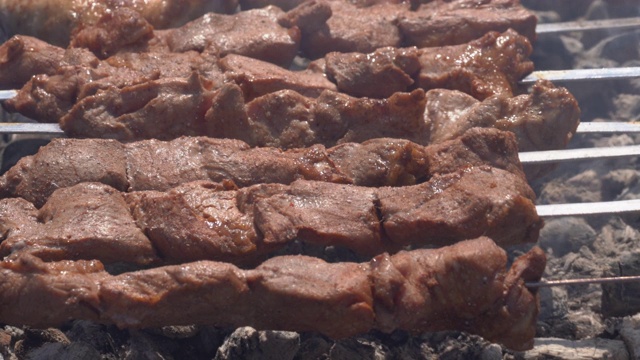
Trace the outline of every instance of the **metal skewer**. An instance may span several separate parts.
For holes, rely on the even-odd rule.
[[[536,210],[540,217],[578,216],[593,215],[600,215],[607,214],[612,215],[619,214],[640,212],[640,199],[632,199],[630,200],[620,200],[604,202],[591,202],[581,203],[559,204],[537,205]]]
[[[580,134],[599,133],[640,133],[640,122],[591,122],[579,124],[576,133]],[[57,134],[62,135],[63,133],[58,124],[52,123],[36,123],[8,122],[0,123],[0,134],[19,133],[25,134],[29,133],[36,134]],[[543,161],[544,160],[535,160],[538,155],[533,155],[536,153],[547,153],[551,151],[542,151],[538,152],[529,152],[528,158],[522,159],[523,163],[531,163]],[[546,162],[562,161],[562,158],[554,160],[547,160]],[[636,153],[631,153],[622,156],[626,156],[637,155]],[[569,150],[557,150],[558,154]],[[581,148],[580,152],[584,151]]]
[[[16,96],[18,92],[16,91],[18,90],[0,90],[0,100],[5,100],[10,99]]]
[[[545,34],[554,34],[567,32],[595,30],[604,29],[608,30],[617,29],[627,29],[640,28],[640,17],[633,17],[631,18],[622,18],[602,20],[579,21],[552,23],[537,24],[536,28],[536,32],[538,35]]]
[[[619,68],[607,68],[585,69],[556,70],[542,71],[535,71],[520,81],[523,84],[533,84],[537,81],[542,79],[557,82],[573,82],[582,81],[605,80],[628,79],[640,77],[640,67],[623,67]]]
[[[544,287],[567,286],[574,285],[597,284],[619,283],[636,282],[640,281],[640,276],[620,276],[618,277],[587,278],[581,279],[573,279],[553,280],[549,280],[537,282],[529,282],[524,285],[528,288],[540,288]]]
[[[582,160],[592,160],[614,158],[636,156],[640,156],[640,145],[632,145],[628,146],[606,147],[571,149],[541,151],[519,152],[520,161],[524,164],[538,164],[555,163]]]
[[[520,81],[520,83],[525,85],[532,84],[542,79],[559,82],[569,82],[582,81],[603,80],[626,79],[636,78],[640,77],[640,67],[623,67],[621,68],[578,69],[543,71],[535,71]],[[17,90],[0,90],[0,101],[10,99],[16,96],[18,92]]]

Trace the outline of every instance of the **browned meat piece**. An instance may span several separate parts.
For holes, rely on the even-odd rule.
[[[428,2],[419,6],[416,11],[411,11],[412,1],[396,3],[389,1],[382,1],[366,7],[359,7],[343,0],[328,0],[333,15],[327,20],[326,25],[313,32],[303,32],[302,48],[305,56],[313,59],[321,57],[330,52],[356,52],[367,53],[384,46],[416,46],[420,48],[462,44],[481,37],[491,31],[504,32],[511,27],[531,41],[535,39],[536,16],[521,6],[518,0],[488,0],[479,2],[474,0],[437,0]]]
[[[98,297],[99,281],[107,275],[102,264],[98,261],[74,261],[66,260],[58,262],[44,262],[36,257],[24,253],[17,257],[4,258],[0,265],[0,318],[8,323],[17,324],[31,324],[45,328],[50,325],[62,323],[72,319],[98,320],[98,313],[89,305],[99,301]]]
[[[208,134],[208,124],[204,123],[205,114],[213,102],[214,94],[209,83],[195,73],[190,78],[166,78],[129,86],[120,89],[108,88],[93,95],[82,98],[68,113],[60,119],[60,126],[74,136],[85,136],[91,133],[101,133],[102,138],[136,139],[142,134],[149,138],[166,139],[176,138],[175,134],[188,135]],[[77,121],[90,118],[92,122]]]
[[[56,122],[68,112],[81,99],[89,95],[94,95],[99,91],[112,91],[124,87],[138,85],[161,78],[188,78],[194,71],[216,84],[224,82],[220,69],[216,66],[217,58],[209,58],[205,55],[195,52],[156,54],[158,53],[122,53],[101,61],[86,49],[69,49],[64,52],[64,56],[53,75],[42,74],[34,76],[13,99],[7,101],[3,104],[7,110],[20,112],[24,115],[43,122]]]
[[[213,82],[215,88],[227,82],[240,84],[246,101],[279,90],[289,89],[309,97],[317,97],[324,89],[335,90],[336,86],[325,78],[324,73],[337,84],[339,90],[353,96],[365,96],[377,98],[389,97],[398,91],[404,91],[417,86],[425,89],[438,88],[450,88],[469,93],[479,99],[498,94],[511,95],[519,78],[531,70],[533,64],[525,59],[531,50],[528,41],[511,30],[503,34],[491,33],[479,40],[463,45],[435,49],[395,48],[382,48],[371,54],[328,54],[325,60],[312,64],[309,70],[293,72],[269,63],[239,55],[230,54],[220,59],[208,53],[189,51],[184,53],[122,52],[101,62],[87,51],[76,49],[67,50],[54,75],[37,75],[20,91],[17,97],[5,103],[5,108],[41,121],[57,121],[86,95],[93,95],[100,89],[114,92],[123,91],[122,87],[162,78],[187,77],[194,71]],[[237,132],[244,135],[243,125]],[[227,134],[219,136],[235,137],[240,136]]]
[[[521,5],[519,0],[486,0],[482,1],[470,0],[435,0],[421,5],[416,11],[405,12],[398,18],[398,26],[406,44],[421,47],[431,47],[460,44],[476,39],[490,31],[503,32],[510,28],[525,36],[532,42],[536,39],[535,30],[537,22],[536,16]]]
[[[525,242],[536,241],[542,223],[535,211],[531,211],[533,195],[525,181],[510,179],[506,172],[488,167],[477,167],[455,173],[433,177],[417,192],[402,191],[406,188],[383,188],[378,191],[378,209],[380,213],[385,233],[393,243],[403,245],[415,244],[424,245],[419,239],[427,234],[435,234],[429,245],[434,244],[440,246],[452,243],[452,239],[469,238],[484,235],[492,237],[497,243],[505,245],[516,239],[521,239]]]
[[[243,10],[264,7],[269,5],[273,5],[285,10],[289,10],[308,2],[315,1],[313,0],[240,0],[240,5]],[[410,1],[398,0],[345,0],[343,1],[360,7],[365,7],[377,4],[383,4],[387,3],[394,4],[404,3]]]
[[[27,252],[45,260],[84,259],[100,259],[106,263],[120,262],[138,264],[149,264],[158,260],[153,245],[136,225],[120,192],[108,186],[100,184],[84,183],[71,188],[61,189],[55,192],[44,206],[38,210],[30,203],[21,199],[7,199],[0,201],[0,231],[5,238],[0,245],[0,254],[5,256],[13,252]]]
[[[360,53],[345,53],[333,52],[329,53],[322,59],[310,64],[311,69],[318,68],[325,72],[328,78],[337,85],[338,91],[357,97],[386,98],[397,92],[405,92],[410,90],[414,84],[421,67],[419,54],[422,52],[416,48],[401,48],[385,47],[368,54]]]
[[[22,87],[34,74],[53,74],[64,55],[64,49],[50,45],[37,39],[26,36],[16,36],[3,43],[0,47],[0,89],[13,89]]]
[[[503,33],[490,32],[481,38],[462,45],[422,49],[420,56],[421,67],[417,82],[417,86],[424,89],[444,88],[458,90],[471,95],[479,100],[483,100],[491,96],[502,94],[512,96],[518,93],[518,81],[534,70],[534,64],[528,59],[533,50],[529,41],[511,29]]]
[[[29,325],[39,327],[58,325],[70,319],[90,319],[127,328],[190,324],[212,324],[224,326],[251,326],[261,329],[319,332],[336,339],[352,336],[376,329],[388,332],[398,329],[414,332],[458,330],[471,332],[516,350],[532,348],[539,301],[535,292],[524,287],[526,282],[538,281],[544,270],[546,259],[538,247],[516,260],[510,271],[506,269],[507,255],[488,238],[479,238],[440,249],[403,252],[392,256],[383,253],[368,263],[328,263],[316,258],[301,256],[284,256],[272,258],[253,270],[242,270],[230,264],[204,261],[129,272],[115,276],[107,274],[97,262],[44,262],[27,255],[9,257],[0,263],[0,322],[12,325]]]
[[[101,61],[84,49],[70,49],[65,51],[63,56],[52,75],[41,74],[34,77],[23,87],[16,97],[4,103],[5,108],[10,111],[17,111],[27,116],[42,122],[56,122],[87,96],[94,96],[100,90],[108,92],[126,92],[130,90],[122,88],[138,85],[151,81],[150,87],[157,87],[160,82],[180,81],[189,76],[194,72],[205,78],[209,88],[218,87],[227,82],[239,84],[245,92],[244,97],[250,98],[286,88],[294,89],[308,96],[318,96],[323,89],[335,90],[335,85],[326,79],[323,74],[310,71],[293,72],[267,62],[232,54],[221,59],[208,53],[189,51],[181,53],[129,52],[122,52]],[[176,91],[175,96],[179,98],[182,94]]]
[[[331,6],[332,15],[326,22],[326,24],[315,31],[308,33],[304,33],[301,46],[304,55],[309,58],[314,59],[321,57],[332,51],[343,52],[359,52],[366,53],[371,52],[378,48],[390,46],[395,47],[402,46],[402,35],[396,24],[403,13],[409,10],[408,4],[392,4],[386,3],[364,8],[359,8],[342,0],[332,0],[327,2]]]
[[[97,20],[95,24],[80,27],[71,38],[70,47],[84,48],[88,49],[101,58],[105,58],[116,53],[121,50],[132,46],[135,48],[129,50],[141,50],[136,48],[143,47],[146,43],[154,37],[153,26],[138,12],[130,8],[118,8],[105,14]]]
[[[249,91],[268,91],[282,86],[303,87],[302,81],[294,82],[285,70],[272,78],[253,76],[234,70],[227,73],[228,83],[216,89],[222,76],[217,67],[202,70],[215,79],[210,81],[195,73],[188,79],[170,77],[153,80],[154,65],[142,71],[122,67],[135,76],[110,75],[119,73],[118,68],[99,64],[96,71],[81,71],[83,67],[63,67],[68,72],[48,77],[44,75],[33,78],[15,98],[5,102],[5,107],[39,119],[60,119],[61,127],[71,136],[113,138],[128,141],[150,138],[170,139],[185,135],[202,135],[243,140],[253,146],[269,146],[285,148],[304,147],[319,143],[329,146],[344,142],[358,142],[377,137],[404,138],[422,144],[435,143],[458,136],[472,126],[495,126],[518,133],[520,147],[522,151],[564,148],[579,122],[579,109],[573,96],[563,89],[542,81],[535,85],[531,94],[511,98],[505,94],[493,96],[481,102],[461,92],[441,89],[428,91],[415,90],[411,93],[396,93],[386,99],[355,98],[326,89],[316,98],[310,98],[292,90],[281,90],[264,95],[245,103],[245,94],[231,81],[238,81]],[[113,58],[113,63],[144,67],[144,62],[133,62],[121,57],[122,63]],[[544,127],[544,137],[538,137],[530,129]],[[319,87],[310,83],[305,92],[316,92]],[[224,66],[230,66],[238,57],[232,57]],[[113,82],[120,83],[116,86],[109,86]]]
[[[510,114],[497,120],[494,127],[515,132],[520,150],[525,151],[560,149],[566,148],[579,123],[580,111],[573,96],[564,88],[556,88],[552,83],[545,81],[539,81],[532,88],[530,95],[516,97],[510,100],[502,110],[504,114]]]
[[[332,11],[331,7],[327,2],[320,0],[309,0],[280,16],[278,19],[279,24],[288,28],[298,27],[303,35],[318,31],[326,26],[326,22],[332,15]]]
[[[407,91],[416,87],[428,90],[438,88],[459,90],[481,100],[497,94],[514,95],[518,81],[533,70],[533,63],[527,59],[533,50],[527,39],[511,29],[502,34],[491,32],[477,40],[461,45],[419,49],[415,48],[381,48],[370,54],[354,53],[328,53],[321,63],[315,63],[310,67],[324,69],[329,79],[337,84],[338,90],[353,96],[362,96],[378,98],[386,98],[399,91]]]
[[[264,61],[256,60],[244,56],[231,54],[226,56],[219,61],[219,65],[224,74],[226,80],[231,81],[239,85],[243,92],[246,99],[250,100],[257,97],[280,90],[291,89],[305,96],[314,97],[318,96],[325,90],[337,90],[335,85],[327,79],[323,74],[310,71],[298,71],[294,72]]]
[[[455,138],[437,145],[423,147],[405,140],[384,138],[369,140],[363,143],[346,143],[328,149],[318,144],[309,148],[284,151],[274,148],[252,148],[238,140],[182,137],[169,142],[150,140],[124,144],[111,140],[89,139],[55,139],[33,156],[23,158],[0,179],[0,197],[21,197],[41,207],[55,190],[84,182],[101,182],[122,191],[156,190],[163,191],[190,181],[205,180],[219,182],[230,180],[240,187],[263,183],[276,183],[289,184],[297,179],[315,180],[375,187],[411,185],[422,182],[436,174],[450,173],[469,166],[489,165],[522,175],[517,153],[517,146],[513,134],[494,129],[474,128]]]
[[[201,52],[206,51],[217,55],[221,57],[228,54],[238,54],[267,61],[284,67],[288,67],[298,52],[300,40],[300,34],[299,29],[282,27],[278,22],[278,17],[282,16],[285,12],[275,7],[245,11],[231,15],[226,15],[210,13],[190,22],[179,28],[161,31],[157,31],[156,35],[167,45],[169,50],[175,52],[181,52],[192,50]]]
[[[0,68],[15,70],[17,74],[0,76],[0,88],[20,88],[33,76],[41,74],[52,75],[93,72],[96,68],[100,69],[100,76],[92,74],[83,77],[102,78],[108,76],[103,72],[108,72],[109,76],[138,78],[144,75],[151,79],[173,76],[185,76],[195,70],[208,77],[218,77],[211,69],[216,67],[218,59],[228,54],[236,54],[271,62],[288,67],[298,51],[300,37],[298,27],[286,28],[278,24],[278,17],[286,14],[276,8],[254,10],[231,15],[209,14],[180,28],[154,32],[149,24],[135,12],[127,8],[105,14],[97,25],[82,28],[73,40],[72,45],[79,47],[66,50],[52,46],[30,37],[17,37],[0,46]],[[63,57],[81,53],[80,48],[86,48],[102,59],[106,58],[106,63],[85,56],[72,64],[65,62]],[[116,71],[109,71],[107,65],[143,74],[120,74]],[[72,83],[63,85],[68,88],[76,85]],[[44,91],[36,86],[33,92]],[[79,69],[67,69],[70,64]],[[121,82],[115,80],[113,85],[117,86]],[[78,94],[84,91],[73,88]],[[27,52],[20,49],[32,49]]]
[[[296,240],[321,246],[338,246],[353,250],[357,255],[370,256],[386,251],[396,251],[402,246],[444,245],[486,234],[492,235],[497,243],[504,246],[536,241],[542,222],[537,215],[533,201],[535,195],[520,172],[516,174],[487,165],[467,166],[448,173],[434,173],[423,183],[411,186],[375,188],[315,181],[297,180],[290,184],[260,184],[236,190],[232,183],[193,182],[184,184],[165,192],[153,191],[130,192],[124,195],[129,207],[122,206],[121,195],[109,190],[110,197],[103,196],[108,185],[85,183],[55,191],[40,211],[56,215],[50,226],[56,226],[57,232],[65,235],[65,242],[55,241],[38,244],[37,248],[24,248],[24,234],[47,230],[34,215],[17,223],[10,211],[6,211],[0,221],[6,237],[1,246],[4,254],[37,250],[40,257],[59,259],[65,251],[77,258],[93,258],[113,263],[112,251],[103,256],[91,251],[84,252],[76,248],[90,239],[104,237],[102,230],[120,225],[110,219],[135,219],[137,225],[151,242],[164,262],[176,263],[199,260],[221,260],[237,263],[246,263],[269,254]],[[66,226],[63,221],[75,216],[63,214],[80,214],[91,223],[103,221],[98,230],[88,226],[78,236],[74,235],[77,220],[69,220]],[[56,201],[68,198],[76,194],[77,201]],[[0,200],[0,204],[13,204],[14,199]],[[139,261],[135,258],[128,261],[135,263]]]
[[[515,133],[518,140],[518,146],[521,151],[564,149],[579,125],[580,110],[574,97],[564,88],[557,88],[549,81],[538,81],[532,88],[532,93],[511,98],[500,96],[491,97],[481,103],[467,95],[458,92],[454,93],[444,90],[432,90],[427,93],[427,104],[425,114],[425,119],[430,119],[431,127],[431,141],[435,143],[460,135],[465,132],[468,128],[476,126],[485,127],[490,126]]]
[[[260,97],[246,104],[246,111],[250,128],[244,140],[253,145],[287,148],[303,147],[318,143],[330,146],[345,142],[361,142],[369,139],[382,137],[403,138],[416,142],[426,144],[428,129],[422,117],[424,110],[425,98],[423,90],[418,90],[411,93],[397,93],[387,99],[354,98],[337,92],[325,91],[316,99],[308,98],[289,90],[285,90]],[[222,118],[213,110],[210,118],[214,120]]]
[[[127,191],[129,184],[126,167],[127,161],[122,144],[116,141],[92,140],[82,141],[83,147],[73,146],[77,140],[67,139],[57,139],[45,147],[51,151],[44,150],[33,157],[23,158],[12,169],[8,171],[0,181],[4,190],[1,197],[19,196],[41,207],[53,192],[57,189],[70,186],[82,182],[100,182],[121,191]],[[81,181],[70,180],[79,178],[84,179]]]
[[[0,9],[0,22],[9,36],[16,34],[30,35],[60,46],[66,46],[69,42],[71,31],[77,26],[94,24],[102,16],[120,7],[126,7],[134,9],[142,14],[155,28],[160,29],[179,26],[208,12],[232,13],[238,5],[237,0],[218,0],[214,1],[204,0],[94,0],[80,1],[58,0],[4,0]]]
[[[152,79],[183,77],[187,77],[196,72],[210,81],[221,84],[224,80],[223,75],[217,64],[218,58],[209,54],[203,54],[192,51],[180,53],[121,53],[106,59],[100,63],[99,67],[104,73],[102,82],[118,87],[122,86],[122,84],[131,84],[133,81],[126,82],[118,79],[125,77],[120,74],[134,73],[133,77]],[[80,93],[87,93],[85,89],[80,89]]]

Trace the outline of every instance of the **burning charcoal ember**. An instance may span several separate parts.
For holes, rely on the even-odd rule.
[[[184,137],[169,141],[147,140],[125,144],[113,140],[91,139],[55,139],[34,156],[24,158],[0,179],[0,197],[22,197],[40,208],[56,189],[70,186],[83,182],[100,182],[121,191],[157,190],[164,191],[190,181],[207,180],[218,182],[230,180],[240,187],[264,183],[277,183],[288,184],[297,179],[314,180],[374,187],[411,185],[425,181],[436,174],[450,173],[469,166],[489,165],[517,174],[523,174],[517,156],[517,145],[511,133],[489,128],[472,128],[459,137],[441,143],[424,147],[406,140],[382,138],[369,140],[363,143],[346,143],[330,148],[318,145],[307,148],[283,151],[275,148],[252,148],[238,140]]]
[[[290,360],[294,359],[296,354],[299,350],[300,344],[300,336],[298,333],[285,331],[258,331],[250,327],[240,327],[227,337],[224,342],[217,351],[214,360],[221,360],[243,358],[243,359],[286,360]]]
[[[640,291],[640,287],[638,283],[629,283],[625,284],[602,284],[602,315],[606,317],[622,317],[637,314],[640,310],[640,301],[637,296]],[[625,276],[636,275],[640,273],[640,257],[636,250],[633,252],[626,252],[622,254],[616,262],[611,264],[606,275],[615,276]]]
[[[141,13],[143,17],[155,27],[159,29],[179,26],[208,12],[232,13],[238,5],[237,0],[208,1],[198,0],[126,0],[122,1],[104,0],[94,0],[78,2],[70,1],[48,0],[26,3],[20,0],[6,0],[0,12],[0,20],[7,35],[22,34],[34,36],[57,45],[64,46],[69,43],[69,39],[74,27],[92,25],[99,20],[101,16],[110,14],[112,10],[122,7],[129,7]]]
[[[286,256],[271,258],[253,270],[242,270],[230,264],[205,261],[134,271],[114,276],[104,271],[99,262],[77,261],[45,262],[26,254],[5,258],[0,264],[0,304],[0,322],[12,324],[28,324],[41,327],[61,323],[69,319],[90,319],[125,327],[154,327],[175,324],[211,324],[241,326],[251,326],[258,329],[319,332],[334,338],[344,338],[377,329],[387,332],[399,329],[415,332],[463,329],[517,350],[527,349],[532,347],[538,308],[536,294],[525,287],[525,282],[539,280],[545,265],[545,256],[537,247],[515,261],[510,270],[506,269],[506,253],[487,238],[478,238],[440,249],[402,252],[395,255],[381,254],[368,263],[327,263],[320,259],[303,256]]]

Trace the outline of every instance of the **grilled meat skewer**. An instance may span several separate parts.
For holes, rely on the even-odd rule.
[[[0,178],[0,197],[22,197],[40,208],[55,190],[84,182],[101,182],[122,191],[158,190],[165,191],[186,182],[204,180],[219,182],[231,179],[239,188],[263,183],[289,184],[297,179],[314,180],[374,187],[413,185],[427,180],[432,176],[471,166],[488,165],[523,175],[518,158],[516,141],[512,133],[488,128],[472,128],[459,137],[435,145],[421,146],[406,140],[382,138],[369,140],[363,143],[346,143],[330,148],[318,145],[307,148],[283,151],[276,148],[252,148],[239,140],[185,137],[170,141],[149,140],[123,144],[113,140],[93,139],[55,139],[33,156],[24,158]]]
[[[0,253],[4,256],[18,252],[28,252],[46,260],[77,259],[97,259],[106,263],[123,262],[143,265],[151,263],[177,263],[207,259],[249,264],[282,248],[297,240],[309,244],[347,248],[362,256],[372,256],[385,251],[395,251],[404,246],[441,246],[482,235],[490,236],[500,245],[505,246],[536,241],[543,221],[536,214],[533,191],[521,175],[486,165],[479,165],[434,175],[423,183],[411,186],[374,188],[304,180],[297,180],[290,184],[261,184],[238,189],[231,183],[196,182],[184,184],[165,192],[145,191],[122,193],[104,184],[84,183],[56,190],[40,210],[24,199],[0,199],[0,229],[5,236],[0,246]]]
[[[215,91],[199,76],[193,75],[187,79],[177,78],[154,80],[121,88],[110,88],[86,96],[74,105],[60,120],[60,126],[69,136],[111,138],[128,141],[152,138],[171,139],[185,135],[219,137],[240,139],[253,146],[271,146],[283,148],[305,147],[318,143],[330,146],[343,142],[360,141],[378,137],[405,138],[420,144],[434,143],[452,138],[475,126],[492,126],[516,132],[521,151],[525,151],[563,148],[574,133],[579,121],[579,110],[574,98],[565,90],[543,81],[532,87],[532,93],[515,97],[495,96],[480,102],[468,95],[451,90],[416,90],[411,93],[397,93],[386,99],[355,98],[328,90],[323,91],[318,98],[310,98],[291,90],[277,91],[246,102],[241,88],[233,84],[227,84]],[[44,114],[61,112],[60,103],[65,99],[44,91],[34,91],[17,97],[5,106],[15,106],[23,111]]]
[[[0,70],[0,87],[11,88],[22,87],[34,76],[39,75],[26,90],[54,92],[53,87],[67,88],[63,96],[70,101],[79,101],[88,84],[99,89],[111,86],[120,87],[136,82],[135,78],[148,79],[189,76],[193,71],[214,82],[217,87],[227,82],[238,83],[248,100],[279,90],[291,89],[316,98],[324,89],[335,90],[357,97],[387,98],[396,92],[408,91],[416,87],[424,89],[444,88],[463,91],[480,100],[499,94],[512,95],[519,92],[518,81],[534,69],[528,58],[531,52],[531,46],[527,39],[510,30],[501,34],[492,32],[467,44],[435,48],[382,48],[371,54],[349,53],[330,53],[325,58],[312,63],[306,71],[291,71],[266,62],[233,53],[221,58],[216,54],[189,52],[160,54],[153,52],[119,53],[100,61],[89,53],[78,49],[64,50],[25,36],[14,37],[0,47]],[[37,118],[43,121],[56,120]]]
[[[546,257],[538,247],[516,260],[510,270],[506,270],[507,255],[488,238],[479,238],[436,250],[415,250],[394,255],[382,254],[367,263],[328,263],[316,258],[301,256],[286,256],[271,258],[253,270],[241,270],[231,264],[205,261],[128,272],[116,276],[106,273],[99,261],[76,261],[44,262],[30,255],[12,256],[0,261],[0,322],[45,327],[60,324],[70,319],[83,319],[132,328],[187,324],[214,324],[224,326],[251,326],[261,329],[276,329],[298,331],[317,331],[334,338],[344,338],[377,329],[387,332],[399,329],[415,332],[447,330],[461,330],[477,334],[516,350],[532,348],[538,309],[536,291],[525,288],[525,283],[538,281],[544,269]]]
[[[118,8],[127,7],[140,12],[143,17],[156,28],[160,29],[180,26],[191,20],[210,12],[229,13],[234,12],[238,4],[237,0],[218,0],[214,1],[202,0],[0,0],[0,23],[6,36],[17,34],[31,35],[53,44],[65,46],[69,43],[70,34],[75,27],[94,24],[103,16]]]

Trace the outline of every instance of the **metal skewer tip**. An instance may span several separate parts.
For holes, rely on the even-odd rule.
[[[554,34],[577,31],[583,31],[604,29],[608,30],[619,29],[629,29],[640,28],[640,17],[632,17],[628,18],[605,19],[601,20],[579,21],[538,24],[536,28],[536,34]]]
[[[546,287],[565,286],[576,285],[599,284],[624,283],[633,282],[640,282],[640,276],[620,276],[618,277],[588,278],[584,279],[573,279],[553,280],[549,280],[537,282],[529,282],[524,285],[528,288],[539,288]]]
[[[10,99],[16,96],[18,92],[16,91],[18,90],[0,90],[0,100],[5,100]]]
[[[581,81],[604,80],[627,79],[640,77],[640,67],[623,67],[619,68],[606,68],[584,69],[537,71],[532,73],[520,81],[523,84],[532,84],[539,80],[546,80],[558,82],[572,82]]]

